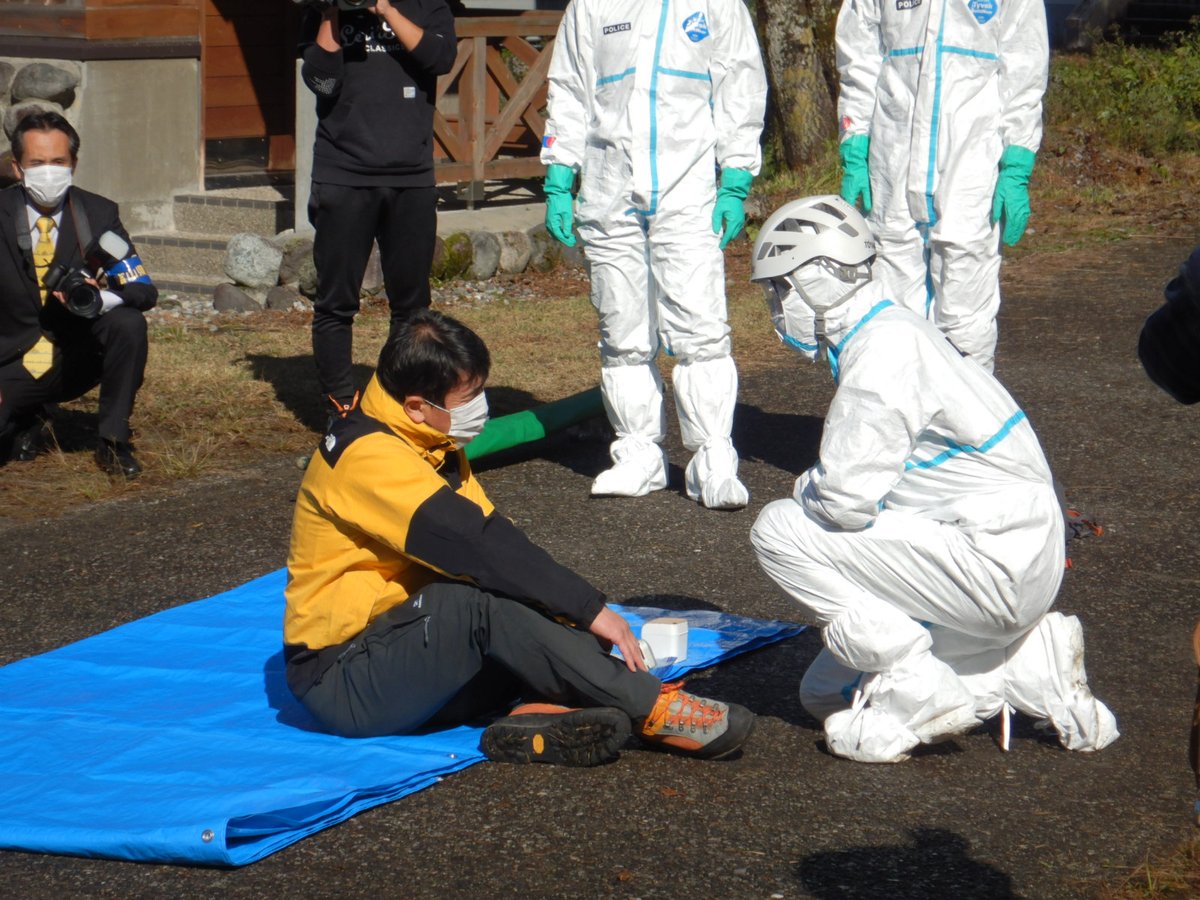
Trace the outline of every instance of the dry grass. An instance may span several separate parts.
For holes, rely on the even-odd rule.
[[[152,322],[150,362],[135,413],[136,445],[147,472],[132,486],[99,474],[90,457],[95,430],[96,392],[63,406],[56,420],[57,447],[33,462],[0,467],[0,520],[38,518],[78,504],[134,492],[151,492],[181,480],[233,471],[282,454],[307,455],[325,415],[317,396],[307,314],[266,312],[250,317],[229,316],[188,327]],[[1148,144],[1138,108],[1123,111],[1120,76],[1134,63],[1175,73],[1157,89],[1188,103],[1196,76],[1197,40],[1190,39],[1165,55],[1140,60],[1149,51],[1115,48],[1090,60],[1056,55],[1047,107],[1049,123],[1031,186],[1034,214],[1029,232],[1017,247],[1006,251],[1010,259],[1051,254],[1147,234],[1196,235],[1200,221],[1200,153],[1194,152],[1194,122],[1181,132],[1192,152],[1169,152],[1168,144]],[[502,299],[479,304],[447,301],[442,307],[483,334],[494,354],[491,401],[496,413],[510,412],[594,386],[598,376],[595,315],[587,301],[587,278],[576,269],[514,278]],[[748,284],[748,244],[739,240],[727,253],[728,296],[735,355],[743,372],[778,364],[782,351],[771,330],[757,289]],[[837,191],[839,180],[836,146],[831,142],[812,166],[759,179],[750,204],[750,237],[765,215],[789,198]],[[369,303],[355,325],[355,358],[359,380],[364,382],[386,333],[386,310]],[[1104,129],[1089,109],[1118,109]]]
[[[0,516],[14,521],[41,518],[72,506],[130,493],[154,491],[179,480],[233,471],[279,455],[307,455],[323,417],[312,366],[308,314],[266,312],[250,317],[228,316],[189,326],[152,324],[150,361],[135,412],[136,445],[147,472],[133,485],[109,479],[98,471],[91,460],[97,392],[61,407],[56,426],[59,445],[33,462],[0,467]],[[1034,177],[1035,226],[1010,256],[1045,254],[1151,233],[1195,234],[1200,214],[1189,200],[1200,193],[1200,160],[1194,153],[1152,162],[1131,152],[1096,147],[1051,131]],[[597,382],[596,326],[583,272],[570,270],[514,279],[510,298],[481,303],[451,302],[440,306],[484,335],[493,353],[492,400],[496,413],[510,412],[586,389]],[[750,285],[747,243],[738,241],[727,254],[727,286],[735,356],[744,372],[777,364],[782,352],[771,330],[757,288]],[[834,189],[830,165],[816,165],[808,175],[790,175],[765,182],[759,205],[768,211],[790,197]],[[364,382],[387,331],[386,309],[380,304],[368,304],[356,322],[354,360]]]
[[[1139,900],[1143,898],[1154,898],[1158,900],[1193,900],[1200,895],[1200,837],[1195,837],[1164,857],[1149,858],[1122,879],[1100,889],[1097,895],[1101,900]]]

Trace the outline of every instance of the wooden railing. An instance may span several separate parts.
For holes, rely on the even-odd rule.
[[[507,13],[497,10],[482,15],[460,16],[455,22],[459,50],[452,70],[438,81],[434,126],[436,171],[439,182],[481,182],[491,179],[535,177],[544,171],[537,157],[544,132],[548,70],[561,12],[538,12]]]

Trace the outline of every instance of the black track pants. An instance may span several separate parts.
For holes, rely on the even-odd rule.
[[[302,701],[324,728],[336,734],[358,737],[408,733],[423,727],[451,727],[505,707],[517,697],[574,706],[613,706],[638,719],[649,713],[658,696],[661,682],[647,672],[629,672],[623,661],[604,652],[596,638],[589,633],[565,626],[518,602],[484,592],[465,584],[439,581],[374,621],[303,696]]]
[[[353,396],[356,386],[351,375],[352,325],[359,308],[359,293],[373,242],[378,242],[383,275],[393,323],[414,309],[430,306],[429,279],[436,236],[436,193],[434,187],[352,187],[313,182],[308,216],[315,229],[314,256],[318,281],[313,320],[313,347],[321,393],[345,402]]]

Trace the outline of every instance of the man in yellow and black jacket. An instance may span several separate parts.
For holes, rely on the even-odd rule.
[[[334,421],[309,465],[297,498],[288,566],[284,636],[288,685],[322,727],[348,737],[402,734],[429,727],[450,727],[508,707],[518,698],[530,701],[487,727],[481,746],[492,760],[590,765],[612,758],[635,726],[644,741],[693,756],[716,758],[737,751],[752,729],[753,716],[740,706],[699,698],[649,674],[628,623],[606,606],[604,594],[539,548],[512,522],[496,513],[460,449],[487,420],[484,387],[491,361],[480,337],[452,318],[421,309],[394,330],[358,409]],[[615,644],[624,659],[608,654]]]

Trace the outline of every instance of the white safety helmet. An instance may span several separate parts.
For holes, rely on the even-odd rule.
[[[825,314],[850,299],[871,277],[870,266],[875,256],[875,243],[866,222],[853,207],[837,195],[822,195],[791,201],[772,214],[761,229],[754,246],[751,279],[762,284],[773,324],[781,340],[811,359],[817,359],[825,342]]]
[[[773,278],[783,278],[815,260],[823,258],[844,267],[854,267],[872,262],[876,254],[875,242],[867,224],[857,210],[838,195],[821,195],[790,201],[770,216],[761,229],[754,245],[751,281],[763,281]]]

